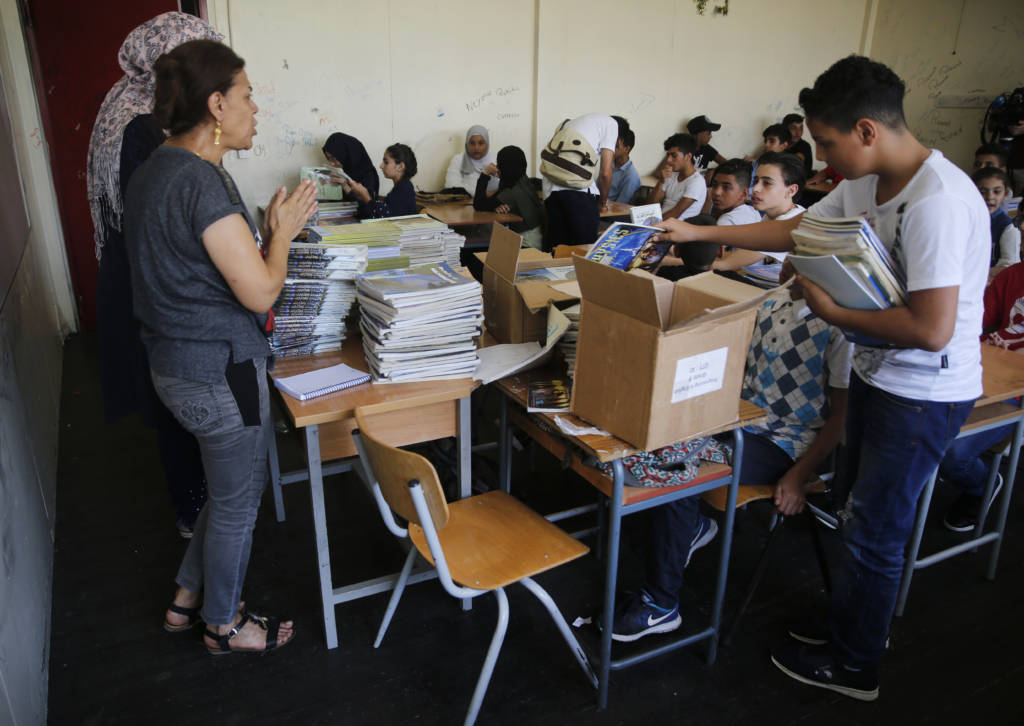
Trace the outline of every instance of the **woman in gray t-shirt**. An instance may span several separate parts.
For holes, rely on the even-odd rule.
[[[178,590],[165,616],[165,629],[175,632],[189,629],[201,619],[207,624],[203,641],[212,654],[270,649],[288,643],[294,635],[293,622],[251,614],[239,607],[257,510],[266,481],[266,449],[271,429],[266,374],[268,312],[283,286],[290,242],[316,208],[315,187],[306,181],[289,196],[282,187],[268,204],[265,227],[258,231],[247,212],[232,178],[220,164],[225,151],[251,148],[257,110],[242,60],[231,49],[216,41],[198,40],[183,44],[156,60],[155,118],[172,134],[133,175],[125,198],[125,232],[132,273],[134,309],[149,358],[153,383],[162,401],[188,431],[195,435],[201,448],[209,495],[177,575]]]

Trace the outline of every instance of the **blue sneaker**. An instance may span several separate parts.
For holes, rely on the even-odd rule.
[[[698,514],[699,519],[697,523],[684,566],[687,567],[694,552],[710,543],[716,536],[719,529],[716,521],[703,515]]]
[[[670,609],[662,608],[655,604],[646,591],[641,591],[640,595],[635,597],[621,608],[617,608],[613,623],[612,639],[621,642],[630,642],[650,634],[670,632],[680,627],[682,621],[677,603]]]

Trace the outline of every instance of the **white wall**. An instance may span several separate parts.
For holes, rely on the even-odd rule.
[[[40,119],[15,0],[0,0],[0,70],[4,79],[17,152],[32,225],[25,250],[12,285],[0,311],[0,724],[44,724],[46,715],[59,408],[63,335],[77,324],[45,143],[36,144]]]
[[[980,143],[979,133],[986,105],[998,94],[1024,85],[1024,5],[1018,0],[878,0],[879,7],[872,44],[872,56],[889,65],[905,80],[908,89],[905,107],[909,127],[926,145],[940,149],[956,164],[969,169],[974,151]]]
[[[261,108],[255,147],[248,159],[226,159],[250,206],[264,203],[279,184],[295,184],[300,166],[322,162],[321,143],[331,131],[342,130],[361,138],[375,161],[393,140],[408,143],[416,152],[420,170],[414,182],[419,189],[439,190],[449,158],[463,146],[465,129],[476,122],[489,127],[494,150],[508,144],[520,145],[533,160],[560,120],[592,110],[622,115],[631,120],[638,138],[634,159],[644,173],[661,159],[663,140],[702,112],[725,125],[713,142],[726,157],[756,151],[763,128],[796,108],[796,93],[837,58],[860,50],[871,0],[789,0],[784,4],[731,2],[728,15],[699,15],[693,0],[647,0],[624,7],[620,0],[510,0],[495,2],[397,0],[281,3],[276,0],[210,0],[210,18],[245,61]]]

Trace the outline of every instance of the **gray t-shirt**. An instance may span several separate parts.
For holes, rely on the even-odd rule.
[[[164,375],[211,383],[223,382],[227,363],[268,357],[269,348],[262,330],[267,314],[256,315],[241,305],[210,258],[202,242],[202,233],[213,223],[231,214],[242,214],[258,242],[260,237],[229,174],[221,167],[178,147],[160,146],[132,176],[126,193],[124,227],[131,269],[135,316],[141,323],[141,337],[149,355],[150,367]]]

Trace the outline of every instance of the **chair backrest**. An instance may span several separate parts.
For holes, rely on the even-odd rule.
[[[369,467],[377,481],[385,500],[395,513],[410,522],[421,524],[409,491],[409,483],[415,480],[421,484],[435,528],[438,532],[447,524],[449,517],[447,502],[434,467],[425,457],[384,443],[374,433],[372,421],[375,406],[366,406],[355,409],[355,418],[369,462]]]

